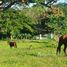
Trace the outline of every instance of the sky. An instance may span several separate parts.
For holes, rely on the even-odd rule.
[[[58,2],[65,3],[63,2],[67,3],[67,0],[58,0]]]

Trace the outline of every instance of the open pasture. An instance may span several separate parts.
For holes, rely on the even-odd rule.
[[[17,48],[10,48],[8,44],[7,45],[7,41],[0,41],[0,67],[67,67],[67,56],[64,56],[63,50],[62,50],[60,55],[56,55],[57,42],[53,40],[49,40],[48,39],[44,40],[16,40],[17,44]],[[63,46],[62,47],[63,49]]]

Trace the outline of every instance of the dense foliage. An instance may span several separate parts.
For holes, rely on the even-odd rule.
[[[67,11],[66,10],[67,6],[65,5],[66,6],[59,4],[61,5],[55,6],[54,6],[51,8],[50,8],[44,6],[38,5],[31,8],[26,8],[22,10],[15,10],[11,9],[1,12],[0,13],[0,38],[2,34],[4,37],[9,36],[7,37],[20,38],[27,38],[28,37],[29,38],[35,35],[35,34],[39,34],[42,33],[40,34],[51,33],[52,32],[65,34],[67,31],[66,32],[67,25],[66,20],[67,22],[67,18],[66,15],[67,17],[66,13]],[[40,1],[36,0],[34,0],[38,2]]]

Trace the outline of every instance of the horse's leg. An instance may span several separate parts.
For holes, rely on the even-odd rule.
[[[57,55],[59,51],[59,55],[61,51],[61,47],[57,47],[57,51],[56,53]]]
[[[64,45],[64,52],[66,56],[66,45]]]
[[[59,43],[56,51],[56,53],[57,55],[59,51],[59,55],[61,51],[61,45],[63,44]]]
[[[17,48],[16,42],[14,45],[15,48]]]

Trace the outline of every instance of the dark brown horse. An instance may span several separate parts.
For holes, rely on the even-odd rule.
[[[13,47],[17,48],[17,45],[15,41],[9,41],[8,43],[11,48]]]
[[[64,45],[64,49],[63,50],[66,56],[66,52],[67,44],[67,34],[65,35],[63,35],[59,37],[58,47],[57,48],[57,53],[56,51],[57,55],[59,51],[60,54],[61,50],[61,46]]]

